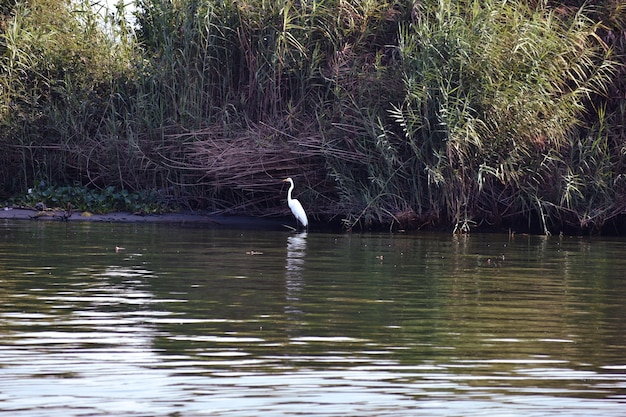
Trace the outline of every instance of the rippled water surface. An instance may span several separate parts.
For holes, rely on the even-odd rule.
[[[0,224],[0,411],[13,416],[198,416],[316,415],[321,416],[622,416],[626,415],[626,245],[622,239],[485,235],[457,236],[433,234],[293,234],[282,231],[227,230],[157,224],[100,224],[15,221]]]

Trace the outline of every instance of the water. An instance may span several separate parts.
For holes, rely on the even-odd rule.
[[[230,230],[151,224],[105,224],[14,221],[0,224],[0,411],[15,416],[256,416],[260,415],[355,416],[623,416],[626,412],[626,310],[626,245],[621,239],[483,235],[464,237],[436,234],[293,234],[283,231]]]

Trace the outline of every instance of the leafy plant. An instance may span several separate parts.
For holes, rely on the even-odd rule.
[[[38,207],[70,209],[74,211],[85,211],[99,214],[117,211],[124,211],[136,213],[150,214],[159,213],[167,210],[167,204],[159,196],[157,192],[151,191],[145,191],[137,193],[131,193],[126,190],[117,190],[111,186],[101,190],[92,189],[82,186],[48,186],[40,183],[23,196],[14,200],[14,204],[32,207]]]

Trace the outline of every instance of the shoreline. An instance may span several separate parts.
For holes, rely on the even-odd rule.
[[[32,209],[6,207],[0,210],[0,220],[58,221],[77,222],[131,223],[158,223],[181,224],[195,224],[204,227],[231,227],[254,228],[269,228],[282,227],[287,221],[281,218],[264,218],[236,215],[231,216],[223,215],[212,215],[200,212],[178,212],[158,214],[137,214],[126,212],[116,212],[104,214],[99,214],[74,212],[69,214],[65,211],[47,210],[40,211]]]

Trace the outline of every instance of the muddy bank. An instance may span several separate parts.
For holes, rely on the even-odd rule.
[[[224,216],[212,215],[200,212],[182,212],[159,214],[139,214],[120,212],[103,214],[81,213],[68,213],[64,211],[50,210],[39,211],[28,209],[6,207],[0,210],[0,219],[40,221],[94,222],[147,223],[191,224],[203,227],[228,227],[262,229],[270,229],[285,228],[284,224],[291,227],[294,222],[286,218],[262,218],[243,216]]]

